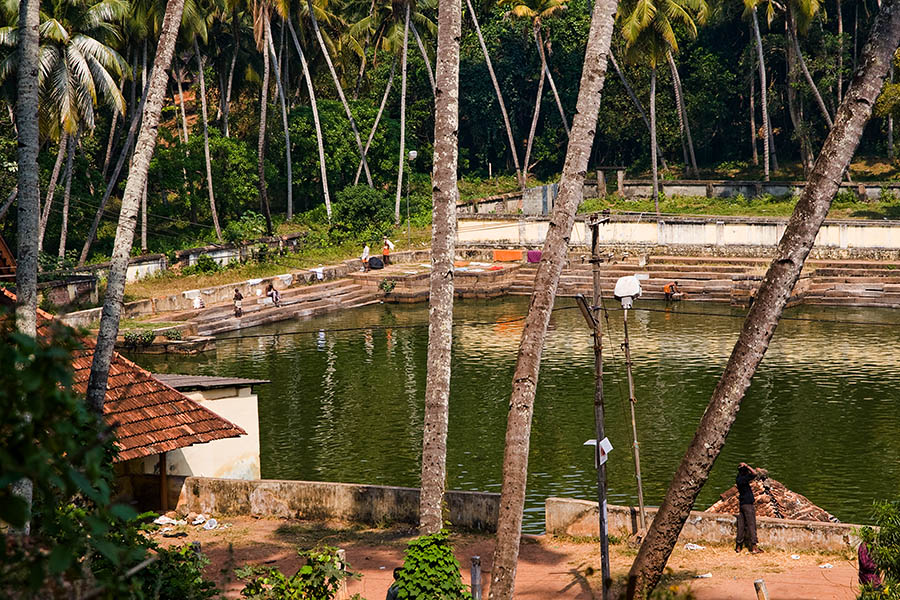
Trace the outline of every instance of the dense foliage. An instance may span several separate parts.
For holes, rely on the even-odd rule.
[[[873,514],[875,527],[866,526],[860,529],[860,539],[868,545],[869,553],[881,571],[883,584],[882,589],[876,590],[864,586],[859,595],[860,600],[895,600],[900,599],[900,502],[896,501],[892,502],[882,501],[875,504]]]
[[[110,433],[72,389],[72,354],[80,345],[72,330],[53,321],[37,340],[10,330],[12,318],[0,318],[0,407],[0,436],[5,441],[0,448],[0,521],[17,528],[30,524],[30,535],[25,537],[0,527],[0,596],[5,598],[26,597],[77,597],[97,589],[99,598],[150,598],[172,600],[201,600],[214,597],[218,592],[201,574],[206,560],[190,547],[164,550],[143,533],[143,522],[149,515],[137,515],[132,508],[111,502],[113,479],[112,462],[115,452]],[[15,483],[27,478],[33,485],[33,500],[30,510],[27,503],[14,492]],[[124,574],[143,563],[149,557],[155,558],[128,578]]]
[[[249,580],[240,593],[243,597],[255,600],[331,600],[337,597],[348,578],[354,578],[360,576],[349,570],[349,566],[341,561],[336,548],[326,546],[298,552],[299,556],[306,561],[293,576],[287,576],[275,567],[268,568],[248,566],[237,569],[238,576]]]
[[[164,251],[216,241],[206,179],[198,68],[191,41],[196,37],[205,59],[210,165],[216,206],[223,231],[250,211],[265,214],[259,191],[258,139],[263,58],[254,41],[260,26],[249,5],[189,4],[181,30],[182,42],[175,59],[148,188],[148,250]],[[62,46],[93,59],[90,80],[75,62],[58,63],[59,77],[46,77],[42,89],[41,197],[45,197],[65,130],[76,145],[68,217],[68,251],[79,250],[124,147],[127,130],[142,94],[143,54],[153,55],[160,6],[109,0],[43,1],[43,43],[49,53]],[[751,153],[751,141],[762,156],[762,124],[756,48],[745,3],[664,0],[691,8],[692,22],[673,22],[673,56],[683,87],[686,114],[701,172],[756,178],[763,172]],[[775,153],[782,168],[775,177],[799,178],[801,149],[816,149],[828,131],[814,97],[820,91],[827,111],[833,115],[876,11],[864,1],[838,3],[766,4],[759,12]],[[366,156],[373,185],[389,202],[397,187],[401,94],[402,13],[392,3],[316,2],[320,28],[364,146],[368,143],[389,80],[393,83]],[[342,189],[367,180],[359,171],[359,150],[303,2],[290,12],[309,70],[316,99],[315,113],[291,33],[276,11],[270,24],[284,86],[291,154],[294,214],[321,208],[324,203],[315,119],[320,124],[330,196],[336,205]],[[623,13],[613,39],[613,53],[642,107],[638,110],[614,69],[608,69],[590,167],[625,165],[633,175],[648,172],[650,134],[640,111],[648,111],[651,65],[639,54],[627,52]],[[465,14],[460,63],[460,175],[467,178],[512,174],[513,162],[498,102],[471,19]],[[521,1],[475,3],[485,41],[508,111],[517,154],[522,161],[533,117],[541,63],[529,18],[512,18]],[[540,32],[562,107],[571,121],[579,84],[591,2],[572,0],[540,21]],[[419,157],[409,165],[427,206],[433,127],[433,96],[425,63],[411,35],[408,55],[406,110],[407,150],[417,150]],[[271,76],[266,124],[267,143],[262,167],[276,224],[287,211],[286,139],[275,78]],[[560,171],[568,138],[553,95],[545,84],[527,171],[540,179],[551,179]],[[664,61],[656,66],[658,142],[669,167],[662,177],[683,176],[686,152],[671,72]],[[14,106],[16,2],[0,8],[0,104]],[[863,154],[887,156],[887,118],[900,116],[900,83],[888,84],[860,147]],[[0,203],[15,185],[15,135],[8,109],[0,112]],[[99,260],[111,250],[127,158],[99,227],[93,250]],[[61,167],[44,237],[44,251],[56,256],[61,231],[66,168]],[[800,73],[798,59],[789,53],[785,6],[797,12],[800,52],[819,90],[814,90]],[[434,47],[435,3],[423,0],[415,4],[414,21],[426,47]],[[81,91],[77,111],[61,102],[64,67],[74,74],[65,85],[96,89],[95,107],[89,111]],[[11,242],[15,235],[15,220],[2,219],[0,233]],[[247,239],[231,229],[229,240]],[[751,88],[756,106],[751,127]],[[103,15],[103,21],[85,19],[86,14]]]

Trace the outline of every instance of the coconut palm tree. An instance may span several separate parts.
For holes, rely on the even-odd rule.
[[[544,243],[542,258],[535,276],[534,289],[521,336],[509,405],[503,466],[503,478],[497,529],[497,539],[492,561],[490,595],[491,600],[509,600],[513,599],[526,488],[530,433],[542,351],[577,209],[583,198],[583,185],[594,140],[601,95],[606,73],[617,0],[598,0],[593,7],[575,113],[559,187],[559,193],[553,208],[550,227]]]
[[[555,83],[547,63],[545,43],[543,38],[542,29],[544,21],[560,14],[567,9],[563,0],[501,0],[500,5],[509,8],[509,15],[518,18],[526,19],[531,22],[533,36],[538,49],[541,65],[541,73],[539,77],[538,88],[530,131],[526,147],[525,159],[523,166],[523,178],[527,180],[531,150],[539,116],[543,92],[543,84],[545,79],[549,81],[566,134],[569,135],[569,127]]]
[[[764,145],[763,160],[764,180],[769,181],[770,177],[771,151],[773,144],[771,137],[771,130],[768,111],[766,74],[765,59],[759,25],[758,12],[758,6],[765,0],[744,0],[744,17],[751,20],[755,42],[760,82],[761,105]],[[774,12],[774,8],[771,2],[766,2],[767,16],[770,21]]]
[[[39,126],[45,137],[58,141],[57,157],[52,171],[37,236],[38,252],[42,250],[44,236],[63,160],[70,137],[80,129],[90,132],[95,127],[95,108],[102,104],[112,109],[116,115],[124,113],[125,103],[115,77],[123,77],[125,62],[113,47],[120,39],[117,23],[127,14],[128,4],[124,0],[78,1],[57,0],[45,5],[39,30],[41,67],[39,71]],[[8,15],[11,24],[0,29],[0,46],[14,46],[19,35],[16,15]],[[10,53],[0,63],[0,86],[17,68],[19,58],[17,53]]]
[[[679,50],[674,28],[680,25],[684,27],[690,35],[696,36],[696,25],[705,21],[708,11],[706,0],[627,0],[619,4],[618,17],[622,33],[626,43],[626,58],[632,62],[645,62],[650,66],[651,72],[650,82],[651,166],[653,181],[653,196],[657,214],[659,214],[658,198],[659,194],[656,123],[656,92],[657,68],[661,61],[665,61],[670,54]]]
[[[86,394],[89,407],[98,415],[102,415],[110,366],[119,325],[129,258],[133,242],[136,219],[142,193],[145,187],[151,158],[155,150],[160,116],[164,100],[169,67],[173,56],[184,9],[185,0],[168,0],[165,10],[147,92],[143,101],[142,121],[132,163],[123,196],[108,277],[106,294]]]
[[[656,585],[694,503],[723,447],[753,376],[764,356],[789,298],[857,147],[900,41],[900,10],[890,1],[885,1],[871,31],[868,43],[863,51],[857,72],[836,115],[835,126],[831,128],[789,222],[751,308],[746,317],[734,349],[697,428],[694,437],[677,470],[631,568],[629,579],[635,584],[630,591],[632,598],[647,598]]]
[[[497,96],[499,105],[504,122],[517,179],[519,184],[520,189],[524,190],[526,185],[525,178],[520,166],[518,154],[512,131],[508,114],[501,90],[486,46],[475,10],[472,4],[471,0],[466,0],[468,12],[472,20],[492,83]]]

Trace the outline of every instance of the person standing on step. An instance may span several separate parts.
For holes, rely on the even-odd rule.
[[[368,262],[370,254],[370,249],[368,244],[365,244],[361,257],[361,260],[363,267],[362,271],[367,272],[369,271],[369,264]]]
[[[751,554],[758,554],[762,552],[758,547],[754,494],[749,483],[760,474],[759,470],[754,469],[744,462],[740,462],[736,479],[739,501],[739,511],[737,517],[737,530],[735,552],[740,553],[744,546],[748,547]]]
[[[242,304],[243,296],[237,287],[234,291],[233,301],[234,309],[234,316],[238,318],[242,317]]]
[[[390,253],[394,248],[394,244],[385,236],[383,240],[382,256],[384,265],[386,266],[390,264]]]

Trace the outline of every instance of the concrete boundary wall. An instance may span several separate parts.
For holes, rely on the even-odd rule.
[[[817,522],[759,517],[757,521],[758,538],[761,545],[785,550],[820,550],[839,551],[854,547],[859,542],[854,532],[861,526],[850,524]],[[545,501],[546,533],[554,535],[583,536],[597,537],[599,533],[598,503],[584,500],[552,497]],[[734,515],[692,511],[682,530],[679,543],[693,542],[697,543],[728,544],[734,543],[736,532],[736,519]],[[638,531],[638,518],[637,509],[633,507],[609,505],[609,534],[626,537]],[[648,507],[646,511],[649,526],[658,509]]]
[[[184,483],[178,504],[180,510],[226,515],[245,515],[269,517],[315,519],[337,519],[370,524],[403,523],[418,526],[419,489],[398,487],[341,483],[277,480],[241,480],[195,477],[187,477]],[[483,531],[495,531],[499,506],[499,494],[482,492],[448,491],[446,495],[450,524],[459,528]]]
[[[600,226],[600,244],[621,244],[647,246],[774,247],[778,243],[786,227],[787,219],[741,219],[721,217],[664,217],[658,220],[650,215],[636,216],[613,216],[610,222]],[[506,216],[476,217],[460,217],[458,224],[458,245],[487,245],[542,246],[549,227],[549,219]],[[815,247],[846,250],[859,249],[900,250],[900,221],[826,221],[816,238]],[[589,230],[582,216],[574,224],[570,244],[575,245],[587,245],[590,239]]]

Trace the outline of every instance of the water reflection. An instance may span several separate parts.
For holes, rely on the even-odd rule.
[[[417,485],[426,370],[427,327],[410,327],[427,321],[427,307],[384,305],[260,328],[231,335],[282,334],[219,341],[216,352],[197,357],[138,357],[139,362],[156,371],[267,378],[273,383],[259,388],[263,477]],[[790,317],[866,321],[872,324],[856,325],[800,320],[782,322],[749,392],[723,452],[697,504],[703,509],[733,482],[734,465],[742,460],[768,468],[772,475],[845,521],[865,520],[873,499],[898,496],[900,457],[897,360],[894,350],[898,319],[892,310],[802,308],[787,312]],[[655,311],[634,310],[629,316],[645,494],[648,504],[658,504],[689,441],[738,335],[741,312],[722,305],[683,304],[665,311],[662,303],[640,302]],[[507,409],[513,372],[527,298],[457,302],[454,315],[459,323],[490,322],[495,324],[455,327],[448,458],[449,488],[499,491]],[[534,418],[525,524],[532,533],[543,528],[543,499],[551,495],[595,498],[595,477],[591,452],[581,444],[592,435],[593,356],[590,337],[578,310],[555,311],[544,352]],[[615,448],[609,462],[610,502],[636,503],[622,343],[621,312],[610,311],[604,338],[607,431]],[[573,306],[572,300],[562,299],[557,308]]]

